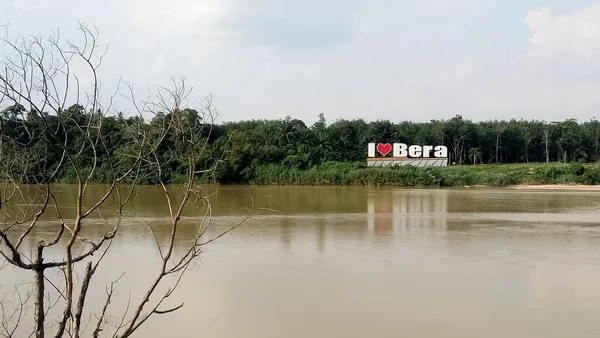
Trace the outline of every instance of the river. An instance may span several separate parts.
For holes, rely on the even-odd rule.
[[[253,196],[255,202],[269,208],[207,247],[199,263],[190,269],[168,305],[186,304],[175,313],[153,317],[138,333],[138,337],[210,337],[215,338],[350,337],[491,337],[600,337],[600,286],[600,193],[587,191],[535,191],[500,189],[413,189],[346,187],[266,187],[222,186],[213,200],[213,235],[240,220]],[[105,286],[125,272],[118,284],[113,316],[120,314],[131,290],[133,294],[149,285],[148,277],[157,270],[151,259],[158,255],[152,237],[134,218],[153,224],[159,237],[167,236],[167,209],[159,187],[142,187],[130,221],[125,222],[92,286],[90,306],[98,313]],[[6,292],[8,286],[23,277],[9,268],[0,271],[1,289]],[[183,247],[192,233],[184,231],[177,241]],[[74,202],[68,195],[62,202],[71,207]]]

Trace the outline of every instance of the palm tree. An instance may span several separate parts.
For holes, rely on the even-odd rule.
[[[333,151],[333,146],[330,140],[329,135],[325,129],[316,129],[313,131],[312,146],[312,152],[313,162],[324,162],[329,154]]]
[[[477,164],[478,159],[482,158],[481,157],[481,152],[479,148],[471,148],[469,151],[469,157],[474,165]]]

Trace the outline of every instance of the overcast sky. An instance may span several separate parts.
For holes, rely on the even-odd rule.
[[[389,119],[393,121],[449,118],[458,113],[475,120],[520,118],[553,120],[569,118],[584,120],[600,115],[600,2],[580,0],[243,0],[113,0],[93,1],[69,0],[0,0],[0,23],[8,23],[12,34],[47,33],[59,26],[63,37],[76,37],[77,19],[101,28],[101,39],[110,43],[110,50],[101,72],[104,85],[115,83],[118,75],[140,87],[167,84],[172,76],[184,75],[195,90],[193,99],[199,101],[203,95],[212,93],[222,121],[257,118],[281,118],[287,115],[312,123],[322,111],[329,122],[339,118]]]

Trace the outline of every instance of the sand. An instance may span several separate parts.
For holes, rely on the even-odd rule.
[[[590,191],[600,191],[600,185],[596,185],[566,184],[552,184],[548,185],[524,185],[510,186],[509,188],[513,189],[524,190],[567,190]]]

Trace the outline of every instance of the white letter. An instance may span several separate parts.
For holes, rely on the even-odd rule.
[[[446,146],[436,146],[434,156],[438,158],[447,158],[448,156],[448,150]]]
[[[407,153],[406,148],[407,150],[407,145],[402,143],[394,143],[393,146],[393,157],[407,157],[408,154]]]
[[[368,143],[368,157],[373,158],[371,157],[375,157],[375,143]]]
[[[428,158],[431,156],[431,149],[432,151],[434,147],[429,145],[427,145],[423,147],[423,157]]]
[[[422,153],[422,149],[421,146],[417,145],[411,145],[408,152],[410,157],[420,157]]]

